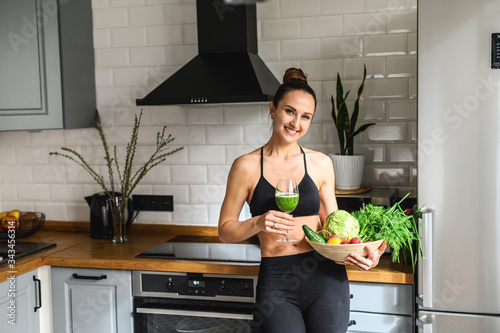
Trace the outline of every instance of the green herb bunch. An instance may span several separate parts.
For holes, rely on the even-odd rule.
[[[364,65],[364,70],[363,79],[358,91],[358,95],[354,105],[354,109],[351,116],[349,116],[349,112],[346,103],[347,98],[350,92],[350,90],[344,95],[342,82],[339,73],[337,73],[336,92],[336,104],[333,96],[331,96],[332,111],[331,114],[338,134],[340,145],[340,155],[354,155],[354,137],[364,131],[371,126],[375,125],[375,123],[362,124],[357,130],[356,125],[359,113],[359,101],[364,89],[364,87],[366,76],[366,65]]]
[[[404,198],[389,208],[382,206],[375,206],[371,204],[366,205],[365,208],[355,211],[352,214],[358,221],[360,225],[359,239],[363,242],[383,239],[386,240],[391,249],[393,262],[400,262],[400,253],[409,253],[412,266],[414,271],[417,258],[414,254],[413,247],[415,243],[423,259],[423,251],[422,246],[415,222],[415,217],[420,216],[420,209],[411,215],[407,215],[400,205],[401,203],[410,193],[408,193]],[[409,264],[406,256],[403,256],[404,264]]]
[[[117,174],[121,191],[121,198],[126,199],[130,197],[133,191],[139,183],[150,170],[167,159],[165,158],[183,149],[182,147],[170,151],[168,145],[176,139],[170,134],[166,135],[166,126],[157,133],[156,148],[146,163],[134,171],[134,160],[136,153],[140,126],[142,115],[142,109],[139,116],[135,115],[134,123],[130,141],[127,145],[124,165],[122,169],[119,162],[116,145],[112,153],[101,125],[101,119],[98,111],[96,110],[97,123],[96,128],[105,153],[104,157],[108,171],[109,181],[109,188],[104,177],[94,170],[80,153],[71,148],[61,147],[62,152],[50,152],[50,155],[61,156],[67,158],[81,166],[84,170],[88,172],[92,177],[101,187],[107,195],[114,203],[117,196],[115,189],[115,170]],[[127,204],[127,200],[121,200],[120,211],[123,212]]]

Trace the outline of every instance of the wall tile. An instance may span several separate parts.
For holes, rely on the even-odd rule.
[[[50,201],[50,193],[48,184],[18,184],[18,197],[20,201]]]
[[[17,184],[32,183],[33,179],[32,170],[32,166],[8,165],[2,165],[2,168],[0,176],[1,178],[1,184]]]
[[[0,132],[0,147],[12,147],[29,146],[31,145],[29,132],[25,131],[10,131],[5,132]]]
[[[129,53],[128,49],[122,48],[117,48],[113,49],[95,49],[95,64],[96,68],[106,68],[125,67],[129,65]]]
[[[224,114],[225,124],[248,124],[246,125],[254,124],[258,124],[262,123],[262,115],[259,111],[261,110],[261,106],[257,104],[249,103],[251,104],[237,105],[230,105],[224,106]]]
[[[263,41],[264,40],[289,39],[296,38],[300,38],[301,32],[301,24],[300,19],[296,18],[292,18],[290,19],[282,19],[262,20],[261,25],[261,32]]]
[[[225,192],[225,185],[215,185],[189,185],[190,193],[190,204],[221,204],[224,198]]]
[[[367,129],[368,135],[368,139],[372,141],[406,141],[407,135],[407,130],[405,124],[391,123],[387,123],[383,124],[379,123],[376,125],[371,127]]]
[[[417,32],[417,18],[416,11],[409,11],[405,12],[392,12],[388,15],[387,24],[387,31],[390,33],[413,32]]]
[[[281,45],[282,59],[286,60],[297,59],[321,59],[321,39],[301,39],[299,40],[286,40],[282,41]]]
[[[31,209],[26,210],[33,210],[46,213],[46,220],[59,221],[75,221],[68,219],[67,208],[67,203],[42,202],[37,202],[36,204],[32,205]],[[89,218],[86,219],[89,220]]]
[[[147,72],[145,68],[118,68],[113,71],[114,82],[117,86],[126,87],[133,87],[142,84],[147,76]]]
[[[365,11],[387,11],[391,12],[405,10],[409,8],[409,1],[407,0],[396,0],[398,1],[390,0],[372,0],[368,1],[365,1]]]
[[[94,29],[93,38],[94,48],[110,48],[111,46],[111,31],[108,27],[104,29]]]
[[[298,17],[307,16],[320,15],[321,11],[321,0],[311,0],[307,1],[297,0],[281,0],[281,17]]]
[[[188,225],[208,225],[208,212],[207,205],[197,204],[183,205],[185,204],[179,204],[176,208],[173,213],[173,219],[176,223]]]
[[[146,29],[142,27],[140,28],[127,28],[111,29],[111,47],[125,47],[146,46]]]
[[[336,78],[336,73],[341,72],[342,64],[342,59],[323,59],[321,60],[308,60],[302,62],[302,68],[307,75],[308,81],[317,80],[331,80]]]
[[[342,36],[344,31],[343,22],[343,17],[340,15],[331,15],[333,16],[311,17],[307,17],[302,19],[302,37],[306,38],[323,37]],[[308,6],[309,2],[303,2]]]
[[[355,79],[359,80],[358,87],[363,77],[364,65],[366,65],[367,77],[368,79],[373,78],[381,78],[385,77],[386,67],[385,58],[381,57],[373,57],[369,58],[351,58],[343,60],[343,66],[341,78],[350,80]],[[356,93],[357,95],[357,88]]]
[[[169,25],[167,26],[161,26],[147,27],[147,44],[156,46],[169,45],[177,45],[183,43],[184,33],[184,29],[183,25]]]
[[[410,55],[414,55],[417,54],[417,34],[415,33],[409,33],[408,36],[408,49],[407,53]]]
[[[207,144],[243,144],[243,126],[237,125],[225,125],[223,126],[206,126]]]
[[[353,36],[355,37],[341,37],[323,38],[321,44],[322,42],[322,58],[339,58],[362,57],[362,51],[361,47],[362,43],[362,37]]]
[[[167,63],[166,56],[166,52],[164,47],[140,47],[138,48],[134,48],[130,49],[130,64],[133,66],[144,66],[149,64],[162,65],[166,65]]]
[[[226,185],[227,178],[230,170],[230,166],[228,165],[208,165],[207,169],[208,175],[208,184]]]
[[[385,111],[385,102],[381,101],[361,101],[360,104],[360,113],[357,121],[368,122],[380,122],[386,120]]]
[[[397,56],[395,57],[386,57],[387,69],[387,77],[411,77],[417,75],[417,56]]]
[[[281,58],[280,45],[280,41],[274,40],[272,41],[259,41],[258,44],[258,53],[262,60],[267,61],[276,61],[280,59]]]
[[[364,0],[352,0],[348,1],[342,0],[323,0],[322,3],[322,14],[340,14],[355,13],[364,12]]]
[[[81,184],[49,184],[48,188],[50,195],[48,199],[52,202],[78,202],[84,198],[83,187]]]
[[[185,204],[189,203],[189,187],[182,185],[154,185],[152,194],[161,195],[172,195],[174,203],[174,211],[177,204]]]
[[[271,137],[272,129],[271,125],[265,124],[263,125],[248,125],[244,127],[243,143],[249,144],[262,145],[266,143],[269,139]]]
[[[367,80],[365,83],[365,90],[363,96],[370,99],[389,98],[408,98],[408,79],[395,78],[397,79],[381,79]]]
[[[398,121],[407,120],[416,120],[417,114],[417,108],[416,101],[402,101],[395,100],[387,102],[387,110],[389,119]]]
[[[119,27],[123,27],[127,26],[128,20],[127,22],[127,17],[128,17],[126,8],[102,8],[98,9],[93,9],[93,24],[94,28],[102,28]]]
[[[172,184],[207,184],[207,175],[206,166],[198,165],[187,165],[183,166],[171,166],[171,180]]]
[[[363,35],[382,34],[386,32],[387,26],[387,18],[385,13],[372,13],[368,14],[344,15],[344,35]]]
[[[165,5],[164,8],[165,23],[170,24],[179,24],[192,23],[196,23],[196,8],[195,4],[191,3],[186,3],[182,4]]]
[[[244,145],[232,145],[226,146],[226,164],[232,164],[236,158],[240,156],[251,152],[255,150],[260,148],[263,144],[246,144]]]
[[[261,2],[257,2],[256,7],[257,13],[257,17],[258,19],[279,18],[280,16],[280,3],[277,1],[265,1]]]
[[[95,74],[96,88],[101,88],[105,87],[109,88],[113,86],[113,70],[111,69],[107,69],[101,68],[95,70]]]
[[[145,6],[141,7],[130,7],[128,10],[129,26],[148,26],[161,25],[165,23],[165,19],[164,14],[163,7],[159,6]]]
[[[364,49],[364,56],[381,56],[398,55],[402,55],[406,54],[407,50],[407,44],[406,35],[402,34],[394,34],[396,35],[365,36],[363,41]]]
[[[215,146],[203,145],[205,146],[190,146],[188,152],[188,163],[197,165],[200,164],[206,165],[213,164],[223,164],[225,160],[225,156],[224,154],[225,150],[223,145],[219,145]]]
[[[150,107],[150,119],[151,123],[162,126],[167,125],[183,125],[187,124],[187,112],[185,107],[173,105],[174,106],[154,106]]]
[[[61,165],[48,165],[46,166],[33,166],[33,181],[37,183],[56,183],[61,184],[65,182],[65,167]]]
[[[206,142],[205,137],[205,126],[169,126],[168,131],[175,139],[175,145],[199,144],[203,144]]]
[[[393,144],[388,146],[388,153],[389,162],[394,163],[416,163],[416,149],[415,145],[401,145]]]
[[[223,124],[224,119],[223,116],[223,108],[220,106],[194,106],[187,108],[187,123],[190,125],[212,125]]]
[[[17,185],[15,184],[9,184],[3,183],[0,187],[0,197],[2,201],[2,203],[9,202],[14,202],[18,201],[17,189]],[[0,210],[3,211],[7,210],[6,206],[1,207],[0,205]]]

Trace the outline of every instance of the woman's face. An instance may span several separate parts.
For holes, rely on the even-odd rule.
[[[309,94],[300,90],[292,90],[285,94],[283,98],[276,107],[271,101],[270,106],[270,113],[272,118],[274,118],[273,131],[273,135],[277,135],[287,142],[295,142],[303,136],[305,135],[311,123],[315,109],[315,105],[314,98]]]

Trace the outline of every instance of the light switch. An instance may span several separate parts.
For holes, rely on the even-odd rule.
[[[492,33],[491,36],[491,69],[500,69],[500,33]]]

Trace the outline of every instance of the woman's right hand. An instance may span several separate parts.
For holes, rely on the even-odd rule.
[[[284,235],[286,235],[288,231],[293,230],[295,225],[293,216],[289,214],[279,211],[271,210],[260,216],[259,221],[259,225],[261,230],[267,233],[274,233]]]

